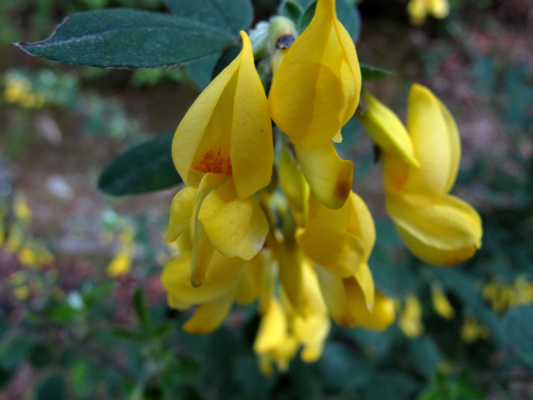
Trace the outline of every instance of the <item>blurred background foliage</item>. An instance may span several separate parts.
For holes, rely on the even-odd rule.
[[[383,208],[383,192],[371,142],[355,119],[347,123],[340,151],[355,162],[355,190],[367,202],[376,220],[378,242],[369,263],[379,288],[397,299],[398,321],[385,333],[334,327],[321,360],[312,365],[295,358],[287,375],[261,376],[251,347],[259,322],[254,307],[236,307],[222,328],[207,336],[186,335],[179,327],[188,316],[169,310],[159,278],[162,266],[173,254],[162,241],[174,189],[135,197],[113,198],[99,193],[95,184],[102,168],[120,153],[141,141],[173,131],[199,91],[187,67],[129,71],[67,66],[31,57],[10,45],[15,40],[33,41],[45,38],[67,14],[109,7],[124,7],[167,12],[161,0],[2,0],[0,7],[0,133],[0,399],[287,399],[413,399],[426,400],[533,399],[533,40],[533,6],[529,0],[452,0],[450,17],[441,21],[430,19],[421,28],[410,25],[404,0],[365,0],[358,3],[363,27],[357,48],[361,62],[393,70],[397,76],[368,84],[368,88],[403,117],[409,85],[415,81],[429,86],[454,114],[462,136],[463,159],[455,191],[481,211],[484,230],[483,247],[471,260],[453,268],[442,269],[423,264],[406,252]],[[273,0],[255,0],[255,21],[269,18],[279,4]]]

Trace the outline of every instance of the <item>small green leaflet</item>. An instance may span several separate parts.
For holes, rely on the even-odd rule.
[[[173,134],[168,134],[133,147],[119,156],[106,166],[99,178],[98,187],[101,191],[109,195],[120,196],[146,193],[169,188],[177,185],[182,182],[174,166],[171,154],[171,149]]]

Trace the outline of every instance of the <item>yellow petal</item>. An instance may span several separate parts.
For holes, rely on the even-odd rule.
[[[312,192],[319,200],[325,206],[332,209],[339,209],[344,205],[352,189],[353,169],[353,163],[350,161],[342,160],[338,155],[332,142],[328,141],[316,147],[306,147],[295,144],[296,152],[304,175],[310,187]]]
[[[209,270],[207,272],[203,285],[197,288],[193,287],[191,283],[191,273],[190,269],[191,259],[191,253],[188,252],[168,262],[163,271],[161,279],[162,285],[176,303],[183,304],[196,304],[201,303],[215,299],[230,291],[233,291],[239,280],[243,265],[243,261],[237,258],[229,258],[224,256],[217,252],[213,255]]]
[[[396,114],[378,100],[367,91],[365,91],[364,96],[367,108],[365,112],[361,114],[357,114],[357,118],[363,125],[375,143],[386,152],[397,154],[404,162],[418,168],[419,164],[415,155],[412,141],[405,127]]]
[[[260,263],[259,294],[260,298],[259,307],[259,311],[262,315],[267,311],[274,293],[275,286],[277,281],[276,279],[278,274],[278,265],[277,261],[273,259],[270,249],[263,249],[252,261],[256,260]]]
[[[169,225],[165,239],[165,241],[170,243],[176,241],[183,231],[187,229],[190,220],[193,213],[194,204],[197,192],[197,189],[186,187],[178,192],[172,201],[171,206]]]
[[[352,276],[355,272],[364,256],[364,251],[362,243],[359,238],[352,234],[339,232],[336,230],[315,224],[305,229],[298,237],[298,243],[307,256],[324,267],[329,272],[337,276],[342,277]]]
[[[407,7],[411,22],[416,25],[420,25],[424,23],[428,12],[427,5],[427,0],[410,0]]]
[[[321,205],[317,206],[313,204],[308,223],[305,229],[299,229],[297,233],[297,239],[300,246],[307,256],[334,275],[341,277],[351,277],[357,271],[361,262],[367,262],[375,242],[375,230],[373,220],[367,207],[360,197],[352,193],[345,205],[338,210],[331,210]]]
[[[255,67],[251,43],[245,32],[241,31],[241,35],[243,42],[242,59],[237,81],[231,138],[231,158],[233,177],[237,193],[240,199],[247,198],[270,183],[272,172],[273,156],[274,152],[273,147],[272,126],[268,106],[267,98],[259,76]]]
[[[27,225],[31,222],[32,216],[32,212],[28,204],[25,196],[19,191],[14,197],[13,212],[16,218],[22,222],[23,224]]]
[[[218,327],[224,320],[230,311],[234,295],[234,291],[229,291],[220,297],[201,304],[199,306],[192,317],[183,325],[183,329],[189,333],[202,334],[209,333]]]
[[[400,316],[398,325],[402,331],[407,337],[412,338],[420,336],[424,332],[424,327],[421,320],[422,314],[422,310],[420,302],[416,296],[411,294],[406,297],[405,302],[405,306],[403,311]]]
[[[303,256],[294,239],[286,238],[280,247],[279,262],[279,275],[280,281],[292,305],[297,313],[302,313],[303,270],[302,269]]]
[[[132,263],[132,259],[131,255],[129,251],[121,251],[116,255],[110,263],[107,268],[107,275],[110,277],[115,277],[123,275],[127,273],[131,268]]]
[[[403,161],[399,156],[394,153],[383,152],[380,157],[383,168],[383,181],[386,192],[394,194],[399,193],[405,185],[409,176],[410,166]]]
[[[361,263],[357,271],[354,275],[355,280],[363,294],[364,298],[367,308],[370,312],[373,310],[375,299],[375,291],[373,278],[370,269],[366,263]]]
[[[301,353],[301,357],[304,362],[310,363],[318,361],[322,355],[324,350],[325,340],[320,342],[315,342],[305,345]]]
[[[309,185],[305,179],[300,166],[287,147],[283,146],[281,151],[278,165],[279,183],[295,218],[299,226],[304,226],[307,220],[310,191]]]
[[[348,232],[349,232],[355,235],[361,240],[363,247],[363,257],[362,261],[366,262],[369,259],[375,243],[376,237],[375,225],[371,214],[367,206],[359,196],[352,192],[349,200],[351,203],[352,211],[348,228]]]
[[[244,268],[237,286],[235,294],[235,301],[241,305],[246,305],[250,304],[258,298],[259,294],[259,283],[258,278],[259,278],[253,269],[251,264],[253,260],[249,261],[251,262],[245,264]]]
[[[208,237],[205,227],[199,217],[200,211],[204,201],[209,194],[227,180],[223,175],[211,173],[207,173],[201,179],[194,204],[192,219],[194,222],[192,238],[191,280],[193,287],[199,287],[204,282],[205,276],[215,249]]]
[[[367,308],[363,293],[357,284],[352,279],[352,283],[347,285],[350,287],[347,291],[349,300],[348,301],[351,313],[356,322],[356,326],[360,326],[364,328],[375,330],[384,330],[394,322],[395,316],[394,302],[390,299],[382,294],[378,291],[375,292],[375,298],[373,310],[371,311]]]
[[[208,86],[200,95],[185,115],[175,133],[172,148],[172,154],[176,169],[188,186],[197,187],[203,174],[210,172],[234,177],[239,197],[244,198],[267,186],[270,181],[272,170],[273,150],[271,126],[265,93],[254,65],[251,44],[246,34],[242,31],[243,48],[241,52]]]
[[[342,278],[337,277],[331,274],[319,265],[315,265],[318,281],[327,307],[334,321],[341,326],[352,327],[357,323],[348,307],[348,302]]]
[[[414,146],[416,156],[420,164],[420,168],[409,167],[409,173],[405,184],[401,190],[401,193],[422,195],[434,197],[446,194],[450,191],[455,181],[459,166],[461,149],[458,131],[452,116],[441,102],[435,97],[433,93],[423,86],[414,84],[411,89],[408,106],[407,128]]]
[[[205,277],[212,259],[215,249],[210,240],[203,224],[199,219],[195,221],[194,237],[192,249],[192,255],[190,267],[191,273],[191,283],[196,289],[204,283]]]
[[[230,179],[209,194],[203,202],[199,214],[199,219],[202,223],[212,244],[222,253],[229,257],[237,256],[245,260],[249,260],[256,256],[263,246],[269,227],[266,217],[254,197],[239,199],[232,180]]]
[[[454,318],[455,312],[448,299],[446,296],[444,289],[440,284],[436,283],[431,285],[432,303],[434,310],[442,317],[449,320]]]
[[[301,356],[305,362],[314,362],[318,360],[322,354],[324,344],[327,338],[331,325],[329,318],[327,314],[321,315],[314,314],[306,317],[296,316],[293,327],[295,336],[300,343],[304,345]]]
[[[310,144],[331,140],[353,114],[359,102],[361,79],[359,65],[354,45],[349,35],[337,19],[334,0],[318,0],[313,19],[305,31],[295,41],[286,54],[274,78],[269,97],[270,112],[273,120],[292,140],[306,140]]]
[[[448,16],[449,12],[449,7],[448,0],[429,0],[429,3],[430,11],[435,18],[442,19]]]
[[[423,199],[406,197],[405,198],[389,195],[386,199],[386,209],[393,220],[400,236],[411,252],[423,261],[435,265],[445,266],[457,263],[471,257],[481,245],[482,230],[480,217],[472,207],[460,199],[450,195],[441,197],[427,201]]]
[[[254,352],[258,354],[269,352],[281,344],[287,335],[287,323],[286,316],[279,301],[275,298],[273,298],[267,311],[263,317],[262,317],[258,332],[254,344]]]

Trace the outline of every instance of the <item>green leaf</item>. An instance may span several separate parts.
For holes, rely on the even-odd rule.
[[[368,365],[363,360],[341,344],[329,342],[327,343],[322,357],[317,363],[317,368],[327,390],[334,391],[346,390],[348,387],[352,389],[366,385],[371,380],[371,371]]]
[[[242,45],[234,45],[224,51],[219,59],[216,64],[212,74],[212,80],[238,56],[242,48]]]
[[[0,365],[8,370],[13,369],[17,367],[25,361],[28,355],[32,348],[32,343],[28,337],[23,334],[20,334],[8,342],[3,342],[0,348]]]
[[[345,0],[337,0],[336,5],[337,16],[339,20],[343,25],[347,31],[350,35],[354,43],[357,43],[360,35],[361,29],[361,18],[360,14],[358,10],[354,5],[350,4]]]
[[[196,20],[156,13],[127,9],[108,9],[102,10],[76,13],[66,18],[56,29],[48,39],[33,43],[19,42],[15,44],[29,54],[64,63],[102,67],[141,68],[151,68],[190,62],[217,53],[235,40],[233,35],[212,25],[205,24]]]
[[[428,337],[422,337],[410,340],[409,347],[411,358],[415,365],[419,373],[428,378],[430,378],[437,370],[441,360],[441,356],[438,347],[432,339]]]
[[[49,365],[52,360],[52,354],[48,346],[40,344],[33,347],[29,355],[28,359],[31,365],[36,368],[41,368]]]
[[[2,389],[9,383],[14,371],[13,370],[5,369],[4,368],[0,366],[0,389]]]
[[[50,375],[42,381],[40,383],[37,390],[36,400],[62,400],[66,399],[66,385],[64,380],[61,375]]]
[[[202,91],[211,82],[212,76],[213,71],[220,57],[220,52],[215,54],[194,62],[186,64],[184,68],[198,88]]]
[[[151,322],[150,311],[148,303],[145,296],[143,288],[138,288],[135,293],[133,297],[133,306],[137,316],[139,323],[145,332],[149,332],[151,329]]]
[[[294,22],[297,23],[302,13],[302,10],[300,6],[297,2],[293,1],[286,1],[280,6],[279,13],[279,14],[290,19]]]
[[[188,379],[193,378],[199,375],[202,369],[201,365],[194,359],[189,357],[181,357],[177,359],[177,365],[174,369],[176,376],[181,378]]]
[[[312,4],[316,3],[316,0],[294,0],[294,2],[298,4],[303,10],[305,10]]]
[[[119,196],[145,193],[169,188],[178,185],[182,181],[175,168],[172,160],[171,149],[173,134],[167,134],[134,147],[116,158],[111,163],[106,166],[101,175],[98,182],[98,188],[105,193],[110,195]]]
[[[388,77],[396,75],[394,73],[388,70],[368,65],[364,64],[360,64],[361,73],[363,81],[370,81],[382,79]]]
[[[114,335],[125,340],[141,342],[145,340],[146,338],[145,334],[134,329],[116,327],[112,329],[113,336]]]
[[[175,326],[171,323],[167,322],[163,322],[156,327],[154,329],[150,335],[152,338],[157,339],[162,339],[169,335],[173,330]]]
[[[505,315],[503,319],[503,326],[505,337],[505,342],[521,360],[533,367],[533,306],[528,305],[524,305],[510,309]]]
[[[249,0],[166,0],[166,3],[172,12],[177,16],[195,20],[220,29],[233,35],[238,35],[240,30],[247,30],[251,25],[253,18],[253,6]]]
[[[353,339],[366,350],[381,357],[385,357],[389,351],[391,347],[391,343],[387,335],[383,332],[379,332],[356,327],[348,329],[344,328],[340,328],[343,333],[344,333]]]
[[[408,375],[397,371],[390,371],[374,375],[372,380],[366,388],[362,397],[363,400],[403,400],[412,399],[414,394],[420,389],[420,385]]]

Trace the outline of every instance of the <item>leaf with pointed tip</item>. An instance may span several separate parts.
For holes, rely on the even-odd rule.
[[[29,54],[55,61],[78,65],[84,65],[111,68],[152,68],[189,62],[217,53],[234,41],[234,35],[220,28],[193,19],[124,8],[125,9],[109,9],[76,13],[68,17],[60,24],[49,38],[35,43],[17,42],[17,46]]]
[[[512,308],[504,315],[503,324],[505,335],[505,341],[508,346],[514,350],[514,352],[518,357],[531,366],[533,366],[533,343],[532,339],[533,335],[533,306],[529,305],[524,305]]]
[[[361,73],[363,81],[370,81],[377,80],[389,77],[395,75],[395,73],[391,71],[384,69],[372,66],[365,64],[360,64]]]
[[[98,183],[98,188],[103,192],[110,195],[120,196],[146,193],[166,189],[177,185],[182,182],[174,166],[171,153],[171,147],[173,134],[168,134],[136,146],[120,155],[109,164],[105,168],[100,176]]]

